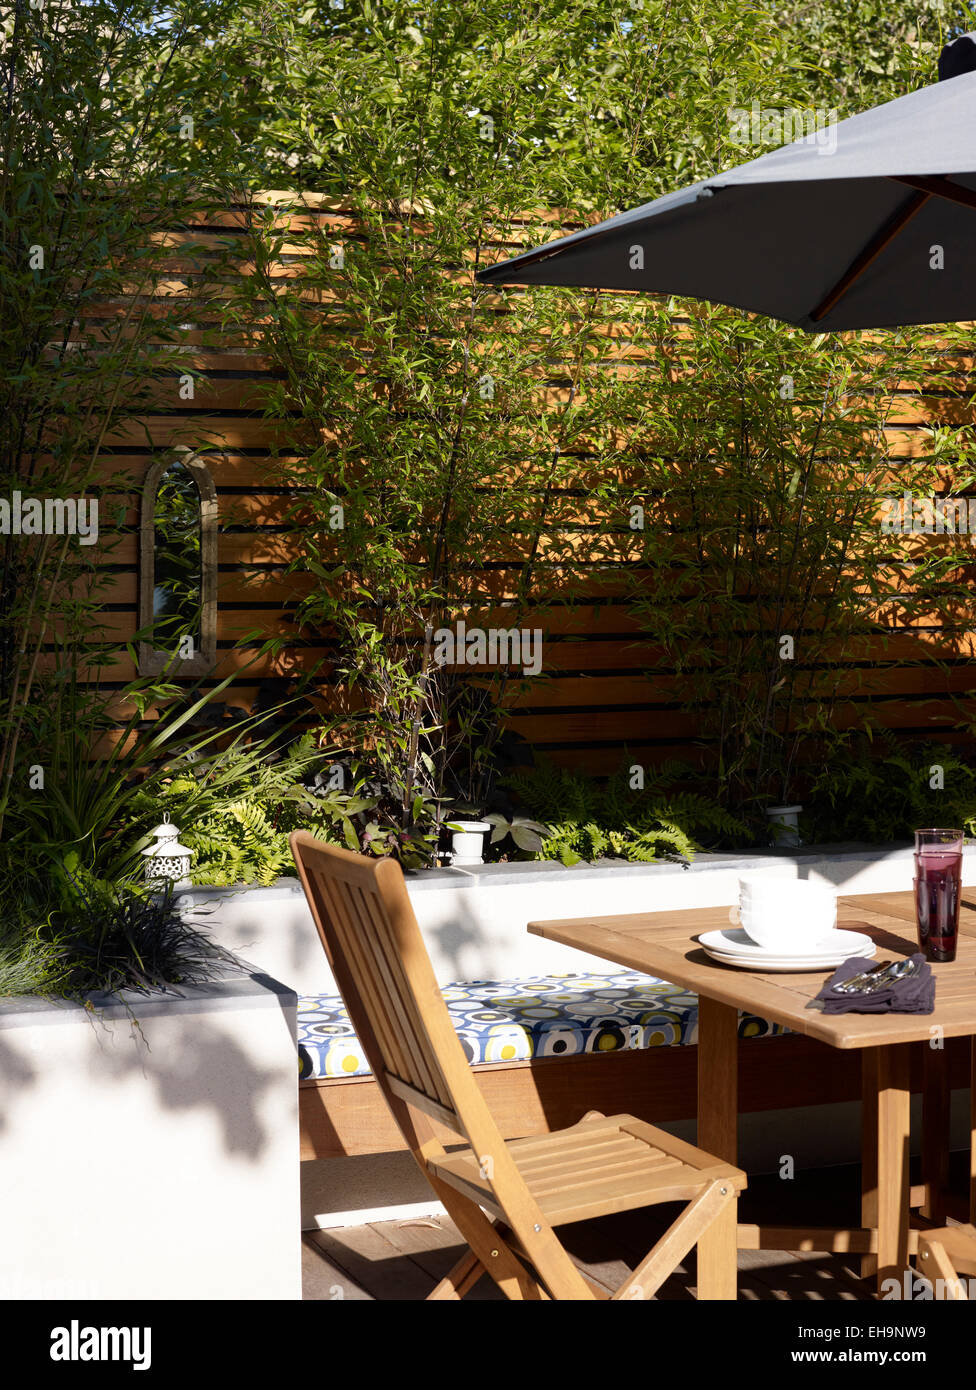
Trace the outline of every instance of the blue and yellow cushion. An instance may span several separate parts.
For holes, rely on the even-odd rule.
[[[534,976],[512,981],[477,981],[446,985],[441,990],[467,1058],[474,1064],[690,1044],[697,1042],[698,1002],[696,994],[638,972],[618,972],[610,975],[576,974]],[[305,1080],[370,1074],[370,1067],[354,1033],[340,995],[314,995],[298,999],[299,1078]],[[785,1031],[750,1014],[740,1015],[739,1036],[760,1036]]]

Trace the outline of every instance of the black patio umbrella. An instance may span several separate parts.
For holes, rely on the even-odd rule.
[[[828,141],[809,136],[716,176],[481,271],[477,279],[490,284],[534,284],[648,291],[714,301],[817,331],[949,322],[976,318],[976,35],[964,35],[945,47],[939,61],[940,82],[835,124]]]

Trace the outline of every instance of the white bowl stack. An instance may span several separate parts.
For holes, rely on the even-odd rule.
[[[835,895],[830,887],[804,880],[773,877],[756,874],[742,876],[739,880],[739,914],[741,926],[751,940],[761,947],[782,955],[808,953],[831,935],[836,925],[837,912]]]
[[[730,915],[738,918],[739,925],[702,933],[697,939],[708,956],[724,965],[763,973],[824,971],[854,956],[872,958],[878,947],[865,933],[836,929],[837,906],[832,888],[802,880],[769,877],[757,874],[740,878],[739,909],[730,909]]]

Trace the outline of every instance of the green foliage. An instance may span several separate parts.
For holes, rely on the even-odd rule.
[[[937,378],[923,332],[814,337],[727,309],[614,293],[479,287],[474,271],[513,243],[536,244],[553,235],[551,221],[531,210],[558,207],[604,216],[763,152],[733,142],[733,107],[836,110],[839,118],[932,78],[937,47],[964,7],[834,0],[802,5],[645,0],[622,19],[591,0],[518,10],[500,0],[452,6],[347,4],[338,12],[323,0],[296,15],[285,6],[241,6],[200,63],[181,54],[188,71],[240,74],[242,145],[260,175],[327,194],[352,214],[352,225],[310,218],[300,278],[282,278],[277,262],[293,239],[278,213],[301,209],[301,198],[248,209],[247,239],[256,274],[237,281],[228,308],[240,323],[266,322],[262,343],[283,382],[266,412],[288,422],[278,466],[287,484],[303,489],[290,520],[303,545],[294,566],[318,580],[297,615],[308,631],[333,637],[345,716],[327,731],[355,756],[375,755],[400,793],[400,825],[409,829],[414,788],[434,802],[463,774],[462,799],[487,805],[504,703],[523,681],[517,671],[466,672],[437,665],[431,636],[443,625],[546,625],[552,603],[579,600],[603,572],[634,576],[628,600],[663,653],[647,696],[693,712],[717,799],[759,828],[764,803],[782,800],[862,678],[858,644],[934,605],[948,626],[965,610],[957,551],[924,560],[906,600],[899,558],[877,524],[879,496],[908,484],[917,492],[968,484],[972,443],[963,429],[939,423],[927,436],[925,457],[892,457],[889,420],[905,386],[959,394],[951,349]],[[619,377],[620,323],[627,322],[628,375]],[[635,502],[646,509],[642,531],[627,525]],[[782,635],[793,638],[796,655],[782,659]],[[944,335],[965,351],[966,333]]]
[[[938,380],[921,332],[813,338],[729,310],[595,292],[487,290],[473,276],[489,259],[553,235],[551,208],[603,217],[742,160],[728,112],[735,106],[837,108],[840,118],[931,80],[942,37],[972,24],[967,6],[935,0],[820,0],[758,5],[748,0],[642,0],[616,14],[596,0],[558,0],[546,5],[351,1],[217,0],[205,6],[121,0],[22,2],[0,14],[4,102],[0,127],[0,496],[101,494],[100,545],[43,536],[0,539],[0,982],[42,980],[51,963],[37,927],[79,913],[133,940],[138,838],[168,808],[196,853],[197,882],[267,882],[288,869],[287,830],[304,824],[326,839],[415,866],[432,863],[450,798],[487,805],[501,736],[500,709],[526,681],[517,669],[463,670],[437,664],[434,634],[441,625],[541,626],[607,577],[635,576],[628,600],[662,654],[649,673],[648,699],[689,711],[704,739],[705,791],[674,792],[674,770],[638,794],[619,776],[603,786],[549,769],[523,779],[522,796],[546,840],[527,817],[496,817],[494,842],[562,858],[688,854],[695,842],[736,841],[763,801],[786,799],[837,723],[858,717],[863,644],[934,612],[947,635],[971,623],[960,550],[929,548],[904,582],[904,559],[876,527],[880,492],[963,490],[972,479],[971,444],[952,419],[921,432],[923,456],[893,457],[890,425],[898,395],[926,380],[932,398],[965,399],[968,330],[945,329]],[[329,712],[311,742],[282,753],[259,723],[195,730],[201,705],[166,678],[116,689],[112,666],[124,650],[100,624],[114,541],[125,533],[109,516],[131,499],[134,480],[116,461],[119,438],[155,446],[143,423],[173,400],[185,348],[186,296],[158,293],[175,275],[166,236],[215,195],[243,206],[245,277],[210,247],[188,250],[195,318],[246,326],[281,382],[265,413],[284,423],[274,475],[296,501],[289,520],[308,594],[296,615],[306,634],[333,647]],[[831,758],[812,792],[818,834],[902,834],[922,819],[972,819],[967,799],[929,801],[913,758],[891,744],[879,769],[861,756]],[[284,230],[282,212],[251,197],[262,186],[324,193],[306,234]],[[347,767],[342,788],[308,785],[330,759]],[[97,949],[77,978],[93,979],[114,954]],[[622,322],[627,324],[628,378],[617,372]],[[184,577],[162,574],[180,610]],[[635,501],[646,509],[643,532],[627,525]],[[81,685],[81,671],[106,674],[105,687]],[[796,638],[796,659],[782,660],[782,635]],[[953,786],[968,788],[968,771],[952,763]],[[327,200],[354,214],[337,222]]]
[[[499,709],[524,680],[517,668],[469,672],[437,663],[433,634],[463,617],[469,626],[545,627],[549,605],[582,596],[600,565],[619,565],[621,497],[580,478],[598,458],[597,476],[620,478],[613,442],[626,428],[626,401],[617,390],[614,335],[606,330],[624,311],[615,296],[573,297],[540,288],[512,303],[474,281],[474,272],[510,240],[513,224],[529,243],[551,236],[550,206],[609,213],[715,166],[737,80],[750,92],[772,72],[776,99],[800,93],[775,16],[742,4],[732,25],[698,0],[649,0],[621,22],[590,0],[514,12],[506,3],[433,7],[402,0],[389,6],[312,4],[298,17],[284,5],[240,6],[205,54],[176,57],[205,109],[234,75],[242,179],[324,191],[352,214],[351,226],[314,216],[306,234],[285,231],[282,215],[301,210],[301,198],[247,208],[247,251],[255,272],[232,282],[227,311],[239,325],[265,324],[261,344],[283,383],[265,413],[285,422],[277,471],[297,497],[290,521],[302,544],[293,568],[317,579],[296,615],[308,631],[332,637],[344,717],[324,731],[355,758],[376,758],[388,783],[400,788],[400,825],[410,831],[415,788],[435,803],[449,785],[471,804],[487,802],[500,732]],[[300,237],[301,277],[282,278],[278,258]]]
[[[143,993],[176,985],[200,983],[239,967],[235,958],[185,922],[173,902],[171,890],[157,894],[78,880],[68,909],[53,912],[37,933],[45,959],[44,993],[87,1002],[94,993],[133,990]]]
[[[543,838],[547,832],[547,827],[539,822],[518,815],[506,816],[497,811],[485,815],[485,820],[493,826],[489,844],[495,845],[503,842],[510,837],[517,849],[534,854],[543,849]]]
[[[813,4],[794,0],[774,5],[793,47],[816,68],[817,91],[826,104],[840,106],[844,115],[889,101],[934,80],[941,45],[955,34],[972,29],[972,7],[963,0],[855,0],[818,0]]]
[[[181,841],[194,852],[190,877],[195,884],[228,885],[240,883],[270,884],[294,868],[286,837],[293,828],[309,828],[329,839],[333,821],[324,813],[310,824],[300,809],[300,798],[307,796],[300,780],[320,760],[311,737],[300,740],[275,761],[269,761],[266,743],[253,747],[238,742],[205,758],[183,757],[168,767],[168,775],[151,790],[138,791],[132,809],[144,834],[139,844],[148,842],[146,832],[166,814],[180,827]],[[338,802],[341,798],[335,803],[336,821],[343,818]]]
[[[962,491],[972,475],[972,442],[964,428],[931,428],[924,457],[896,456],[887,443],[899,398],[909,383],[920,394],[941,378],[951,393],[954,369],[948,357],[934,368],[926,331],[814,337],[714,305],[697,308],[679,335],[671,306],[641,302],[630,317],[635,339],[655,353],[660,369],[620,388],[632,407],[632,439],[646,450],[633,495],[644,505],[643,530],[635,532],[630,555],[638,563],[630,602],[662,654],[660,673],[650,672],[651,699],[675,701],[694,714],[718,793],[735,813],[760,823],[762,804],[793,800],[799,770],[818,759],[820,741],[837,722],[860,719],[857,697],[871,673],[863,654],[882,651],[895,630],[938,618],[947,636],[968,626],[964,542],[950,538],[920,555],[907,586],[900,544],[879,525],[881,499],[907,489],[920,496],[944,490],[947,472]],[[912,654],[902,640],[902,662],[937,665],[923,641]],[[963,331],[944,330],[961,350]]]
[[[425,0],[344,0],[291,5],[285,0],[214,0],[193,16],[196,40],[179,46],[168,68],[197,119],[197,138],[175,145],[173,160],[234,169],[250,188],[299,188],[344,196],[354,187],[365,157],[382,190],[397,184],[401,196],[429,197],[458,188],[478,195],[478,180],[501,166],[519,180],[527,195],[521,207],[570,207],[607,214],[742,161],[742,151],[730,138],[729,108],[760,100],[764,106],[837,108],[842,118],[934,80],[938,52],[945,38],[973,27],[968,0],[723,0],[635,0],[615,9],[595,0],[564,0],[515,8],[505,0],[432,5]],[[481,118],[490,116],[494,131],[487,137]]]
[[[145,831],[167,812],[181,828],[181,839],[194,853],[190,877],[195,884],[224,885],[247,883],[266,885],[295,870],[287,839],[293,829],[306,828],[322,838],[357,850],[360,846],[352,817],[371,805],[368,799],[336,791],[317,799],[301,782],[322,760],[311,736],[303,737],[272,762],[264,745],[253,748],[238,743],[206,759],[184,759],[170,768],[171,775],[151,793],[139,794],[134,808]]]
[[[32,759],[24,751],[46,710],[56,726],[64,671],[79,663],[97,674],[114,663],[121,649],[100,612],[122,532],[118,517],[135,479],[113,456],[121,432],[135,442],[146,440],[146,417],[174,403],[186,359],[181,354],[186,300],[160,291],[173,274],[168,234],[181,220],[191,223],[211,187],[200,169],[180,169],[172,158],[179,101],[169,63],[194,30],[188,11],[154,0],[46,0],[43,6],[19,2],[0,11],[2,106],[0,113],[0,414],[0,498],[70,499],[99,509],[98,526],[86,539],[70,534],[0,535],[0,827],[7,795],[25,780]],[[201,284],[194,313],[204,310],[207,290]],[[186,251],[190,271],[199,253],[191,244]]]
[[[47,954],[36,936],[24,934],[18,930],[19,922],[7,920],[0,941],[0,997],[18,995],[42,994],[47,987],[50,973]]]
[[[602,785],[587,776],[540,760],[534,770],[514,773],[505,779],[506,788],[545,826],[538,858],[559,860],[566,865],[608,857],[646,863],[663,857],[690,860],[703,841],[735,842],[747,834],[746,827],[708,797],[697,792],[668,790],[686,770],[670,762],[654,770],[650,783],[639,789],[631,788],[631,772],[623,769]]]
[[[208,750],[203,757],[196,750],[167,764],[164,776],[135,794],[132,809],[135,827],[144,833],[135,846],[140,849],[148,840],[147,832],[167,813],[180,828],[182,842],[194,852],[190,875],[194,884],[223,886],[248,883],[266,885],[295,871],[288,840],[291,831],[303,828],[323,840],[357,852],[396,857],[406,868],[426,867],[435,861],[441,810],[415,796],[411,831],[402,831],[397,819],[398,800],[373,772],[357,764],[328,763],[314,736],[308,733],[284,749],[273,750],[266,739],[249,744],[237,739],[222,750]]]
[[[45,895],[72,894],[72,880],[79,872],[103,883],[123,884],[140,873],[139,848],[133,829],[140,806],[168,779],[170,760],[200,757],[229,740],[228,748],[217,757],[227,758],[270,717],[264,714],[238,723],[217,714],[218,727],[192,727],[228,685],[229,678],[197,696],[161,681],[140,679],[123,688],[120,701],[132,710],[127,721],[118,728],[97,687],[83,687],[74,671],[68,671],[53,703],[28,712],[29,749],[34,748],[38,781],[26,774],[9,788],[6,796],[4,834],[0,849],[4,886],[14,904],[35,903],[44,911]]]
[[[910,839],[916,829],[931,827],[963,828],[969,836],[976,835],[976,768],[950,746],[927,742],[903,742],[889,734],[877,733],[871,738],[864,735],[837,737],[826,755],[823,766],[804,798],[807,812],[799,821],[804,840],[822,843],[856,840],[874,843]]]

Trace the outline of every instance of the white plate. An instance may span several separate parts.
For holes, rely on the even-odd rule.
[[[873,945],[871,938],[862,932],[838,929],[827,930],[815,944],[792,950],[782,948],[766,948],[753,941],[741,926],[730,926],[722,929],[702,933],[698,939],[703,946],[718,950],[723,953],[751,958],[772,953],[780,957],[809,958],[832,954],[845,949],[852,955],[861,947]]]
[[[810,961],[799,958],[778,958],[770,957],[760,960],[747,961],[740,957],[726,956],[704,948],[707,956],[715,961],[733,968],[754,971],[760,973],[792,973],[823,972],[831,970],[843,963],[848,957],[846,953],[816,961]],[[875,948],[856,952],[857,956],[871,958],[875,953]]]
[[[724,963],[742,968],[776,971],[794,971],[817,970],[835,966],[852,956],[873,957],[878,949],[871,938],[861,933],[839,930],[830,932],[815,948],[794,954],[765,949],[752,942],[741,929],[733,928],[704,933],[697,939],[708,955]]]

